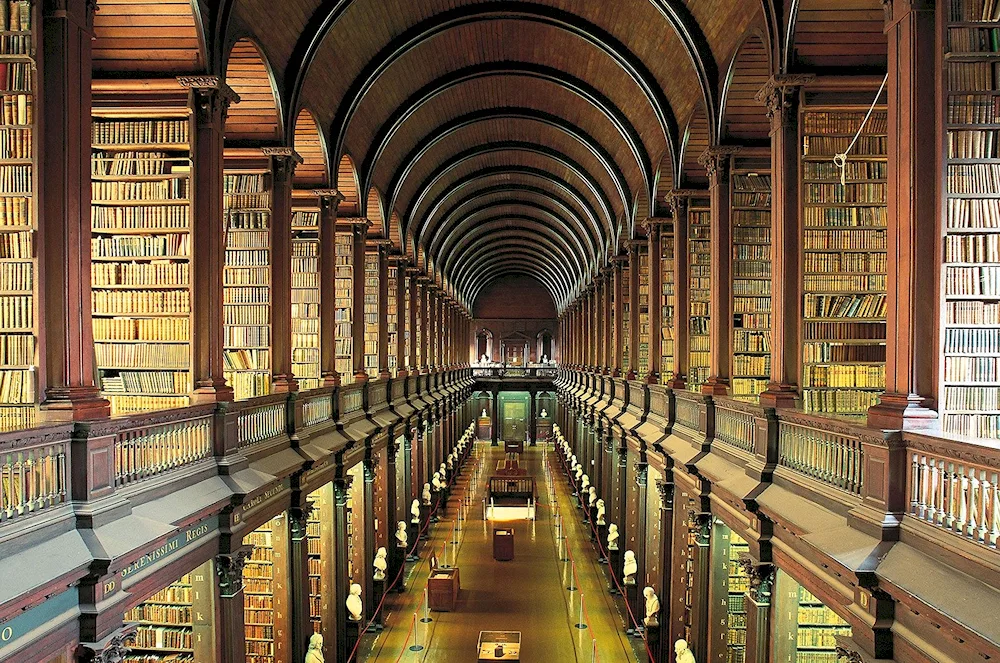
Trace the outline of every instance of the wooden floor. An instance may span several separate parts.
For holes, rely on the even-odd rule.
[[[502,456],[502,448],[479,442],[453,492],[446,516],[433,527],[430,539],[420,550],[421,560],[408,567],[405,593],[392,595],[386,601],[385,630],[374,636],[366,636],[359,649],[359,661],[386,663],[424,661],[436,663],[476,661],[476,646],[480,630],[518,630],[522,636],[521,663],[592,662],[596,637],[597,660],[606,663],[636,662],[634,649],[643,645],[625,635],[622,602],[615,603],[588,537],[589,528],[581,522],[580,511],[574,507],[564,475],[557,473],[558,459],[554,452],[541,447],[527,448],[521,459],[538,484],[539,505],[535,522],[524,520],[502,523],[515,529],[515,560],[501,563],[492,559],[492,523],[483,523],[484,479]],[[432,546],[440,563],[459,566],[462,587],[456,612],[430,612],[431,623],[423,624],[423,594],[429,570],[428,555]],[[468,505],[457,547],[451,543],[464,497]],[[557,505],[550,504],[545,464],[550,464]],[[557,539],[555,511],[564,515],[566,541]],[[576,582],[571,582],[574,565],[564,559],[575,560]],[[424,648],[416,653],[409,648],[417,643]],[[581,595],[586,613],[581,622]],[[587,623],[586,629],[577,628],[577,623]],[[569,543],[569,554],[560,546]]]

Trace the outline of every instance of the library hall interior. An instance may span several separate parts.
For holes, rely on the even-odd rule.
[[[0,663],[1000,663],[1000,0],[0,0]]]

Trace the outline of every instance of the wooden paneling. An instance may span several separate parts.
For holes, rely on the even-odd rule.
[[[661,160],[657,173],[654,208],[657,216],[666,216],[669,211],[669,206],[666,202],[666,197],[669,192],[674,189],[673,165],[671,159],[672,155],[668,152]]]
[[[854,67],[868,67],[884,70],[887,65],[887,42],[884,33],[884,11],[880,0],[801,0],[795,25],[795,56],[802,70],[808,71],[813,68],[847,69]]]
[[[324,139],[311,112],[303,108],[297,116],[294,131],[294,148],[304,161],[296,167],[294,173],[294,181],[296,188],[325,187],[329,182],[329,168]]]
[[[281,140],[281,127],[278,101],[273,85],[271,73],[258,47],[250,40],[245,38],[239,40],[233,47],[226,67],[226,82],[240,97],[240,101],[230,107],[226,120],[225,131],[227,141],[266,142]]]
[[[394,247],[398,250],[402,248],[401,229],[400,225],[401,221],[397,212],[393,210],[389,217],[388,232],[388,237],[392,242]]]
[[[366,217],[372,225],[369,229],[369,236],[384,236],[385,217],[384,217],[382,196],[375,187],[371,187],[368,192],[366,208]]]
[[[766,115],[763,103],[756,100],[755,96],[768,80],[770,73],[767,51],[763,41],[758,35],[751,35],[741,47],[731,65],[724,103],[723,134],[735,142],[748,141],[759,141],[764,142],[769,140],[770,123]]]
[[[350,217],[357,217],[360,213],[359,189],[358,176],[354,161],[350,155],[346,154],[341,157],[338,167],[337,188],[343,197],[338,207],[338,216],[343,218]]]
[[[94,22],[93,65],[97,74],[110,72],[179,73],[197,72],[204,69],[203,40],[191,0],[99,0]]]
[[[689,122],[685,131],[682,143],[682,174],[683,180],[681,184],[682,188],[707,186],[708,180],[704,166],[698,163],[698,160],[709,145],[709,132],[707,119],[703,107],[699,107]]]

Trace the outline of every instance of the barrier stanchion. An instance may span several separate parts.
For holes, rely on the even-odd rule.
[[[585,620],[584,613],[584,609],[585,597],[582,591],[580,594],[580,601],[579,620],[577,624],[575,625],[577,629],[584,630],[588,628],[588,625]]]
[[[421,651],[425,648],[420,644],[419,631],[416,627],[417,615],[416,611],[413,614],[413,621],[414,643],[413,645],[409,647],[409,651],[417,652]]]

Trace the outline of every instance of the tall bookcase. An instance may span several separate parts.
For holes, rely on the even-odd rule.
[[[637,351],[637,379],[644,379],[649,372],[649,355],[650,333],[649,315],[650,297],[650,258],[647,246],[641,246],[638,253],[639,257],[639,277],[638,300],[639,341]]]
[[[94,100],[92,131],[92,305],[95,357],[101,389],[110,402],[113,414],[187,406],[192,388],[190,338],[192,286],[190,278],[191,245],[190,182],[191,171],[190,112],[186,104],[154,109],[130,107],[102,97]]]
[[[773,662],[778,663],[834,663],[838,662],[836,636],[851,636],[851,626],[819,599],[797,583],[793,578],[780,569],[777,573],[773,597],[774,633],[783,633],[785,637],[775,639]]]
[[[688,234],[689,258],[689,296],[690,302],[689,325],[689,373],[687,381],[687,388],[692,391],[700,391],[701,387],[709,379],[710,361],[710,340],[709,333],[710,311],[711,265],[710,240],[710,204],[708,199],[691,199],[689,207],[689,230]]]
[[[379,296],[379,257],[377,252],[366,251],[364,258],[364,360],[365,370],[371,378],[379,377],[378,353],[379,340],[379,327],[378,323],[380,303]]]
[[[997,102],[1000,85],[996,71],[1000,50],[1000,21],[993,3],[971,0],[951,0],[947,14],[945,68],[946,118],[946,213],[943,231],[943,298],[942,427],[947,432],[968,436],[997,439],[1000,435],[1000,254],[1000,156],[996,139],[1000,124]]]
[[[622,320],[620,326],[622,334],[620,344],[622,348],[622,368],[625,374],[632,365],[630,361],[631,357],[631,336],[630,332],[631,324],[631,307],[630,278],[631,267],[629,263],[625,263],[622,270]]]
[[[286,520],[283,513],[265,523],[244,537],[243,545],[253,545],[253,552],[243,568],[244,620],[246,647],[246,663],[289,663],[289,653],[283,641],[279,641],[282,630],[287,633],[288,597]]]
[[[351,384],[354,380],[353,355],[353,240],[350,228],[345,231],[338,229],[335,236],[335,307],[336,337],[335,341],[336,369],[340,375],[342,384]]]
[[[270,327],[271,311],[271,266],[270,243],[271,221],[271,189],[270,174],[267,170],[226,168],[224,176],[224,205],[226,236],[226,259],[224,273],[225,340],[224,345],[225,377],[233,388],[237,399],[246,399],[271,393]]]
[[[672,228],[664,226],[661,230],[661,291],[660,295],[661,317],[660,341],[661,345],[661,365],[660,369],[661,379],[664,384],[673,377],[674,369],[674,343],[673,330],[675,310],[674,260],[675,240]]]
[[[35,241],[37,226],[36,200],[35,101],[36,74],[35,67],[35,32],[37,9],[29,0],[0,0],[0,6],[7,12],[0,17],[0,61],[5,81],[0,87],[2,102],[2,122],[0,134],[0,288],[3,292],[0,296],[0,431],[33,425],[36,419],[37,323]]]
[[[770,247],[771,243],[771,189],[770,162],[766,157],[744,158],[737,156],[734,160],[731,193],[732,242],[733,246],[732,283],[733,338],[732,392],[733,398],[756,402],[760,393],[765,390],[770,375],[771,279]]]
[[[320,240],[319,225],[319,210],[312,208],[294,208],[292,218],[292,292],[291,313],[292,335],[292,362],[293,372],[301,391],[320,387],[320,284],[319,261]]]
[[[886,325],[886,193],[887,115],[884,109],[874,111],[847,160],[843,183],[832,156],[846,151],[855,133],[862,127],[867,107],[805,107],[802,114],[803,289],[803,358],[802,399],[805,410],[851,416],[864,416],[885,389]]]
[[[399,369],[397,358],[400,339],[399,332],[397,310],[397,297],[398,269],[396,265],[390,264],[387,271],[387,331],[387,352],[389,375],[395,377]]]
[[[319,495],[314,493],[310,495],[310,500],[315,504],[307,522],[307,542],[309,589],[310,619],[314,633],[322,633],[323,601],[323,555],[322,518]]]
[[[745,606],[745,595],[749,588],[749,577],[739,563],[740,555],[749,552],[749,544],[737,534],[730,530],[730,535],[727,556],[728,560],[727,599],[727,663],[745,663],[746,657],[747,613]]]

